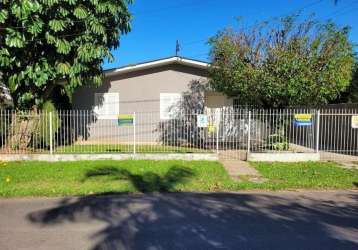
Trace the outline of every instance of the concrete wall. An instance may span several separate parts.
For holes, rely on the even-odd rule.
[[[282,153],[249,153],[247,159],[248,161],[261,162],[298,162],[315,161],[319,161],[320,159],[320,154],[318,153],[295,153],[286,152]]]
[[[197,154],[192,154],[56,154],[52,155],[46,154],[17,154],[19,155],[11,154],[0,154],[0,159],[3,161],[23,161],[27,160],[32,161],[46,161],[50,162],[65,161],[93,160],[185,160],[190,161],[194,160],[217,161],[218,159],[217,154],[207,154],[203,153]]]

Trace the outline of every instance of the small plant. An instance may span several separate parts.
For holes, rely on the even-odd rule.
[[[289,149],[289,145],[287,137],[284,136],[279,134],[271,134],[273,135],[269,135],[267,139],[268,144],[267,145],[268,149],[278,151],[282,151],[287,150]]]

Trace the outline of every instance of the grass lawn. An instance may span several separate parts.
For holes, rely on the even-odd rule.
[[[50,196],[83,195],[105,193],[166,191],[172,192],[179,191],[234,191],[252,189],[267,189],[271,190],[307,188],[314,189],[324,189],[357,188],[358,183],[358,171],[338,168],[335,163],[252,163],[268,181],[261,184],[254,183],[247,181],[238,182],[231,180],[219,162],[201,161],[159,161],[130,160],[126,161],[91,161],[61,162],[53,163],[28,161],[18,162],[0,163],[0,197],[37,196]]]

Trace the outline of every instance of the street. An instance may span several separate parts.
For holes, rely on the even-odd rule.
[[[202,193],[119,194],[73,198],[34,198],[0,199],[0,249],[34,249],[38,250],[65,249],[210,249],[358,249],[358,191],[306,191],[292,192],[279,192]]]

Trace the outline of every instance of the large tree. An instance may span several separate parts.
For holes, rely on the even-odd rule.
[[[355,64],[353,72],[353,74],[351,82],[349,86],[342,94],[338,99],[333,102],[338,103],[358,103],[358,60]]]
[[[227,29],[220,32],[210,40],[211,46],[212,66],[210,70],[211,84],[213,88],[230,96],[239,96],[242,104],[255,104],[264,107],[283,107],[301,105],[315,105],[327,103],[337,98],[348,86],[352,76],[352,70],[354,59],[353,46],[348,38],[349,28],[345,27],[339,28],[331,22],[319,23],[310,18],[303,21],[299,21],[301,17],[294,15],[276,20],[257,24],[250,28],[241,27],[237,30]]]
[[[105,60],[114,60],[110,50],[118,47],[121,34],[126,33],[130,30],[130,22],[131,16],[128,10],[128,6],[133,0],[5,0],[1,0],[0,5],[0,69],[4,82],[9,88],[15,104],[19,108],[32,108],[36,105],[40,105],[60,92],[70,95],[77,87],[87,84],[100,84],[102,79],[102,65]]]

